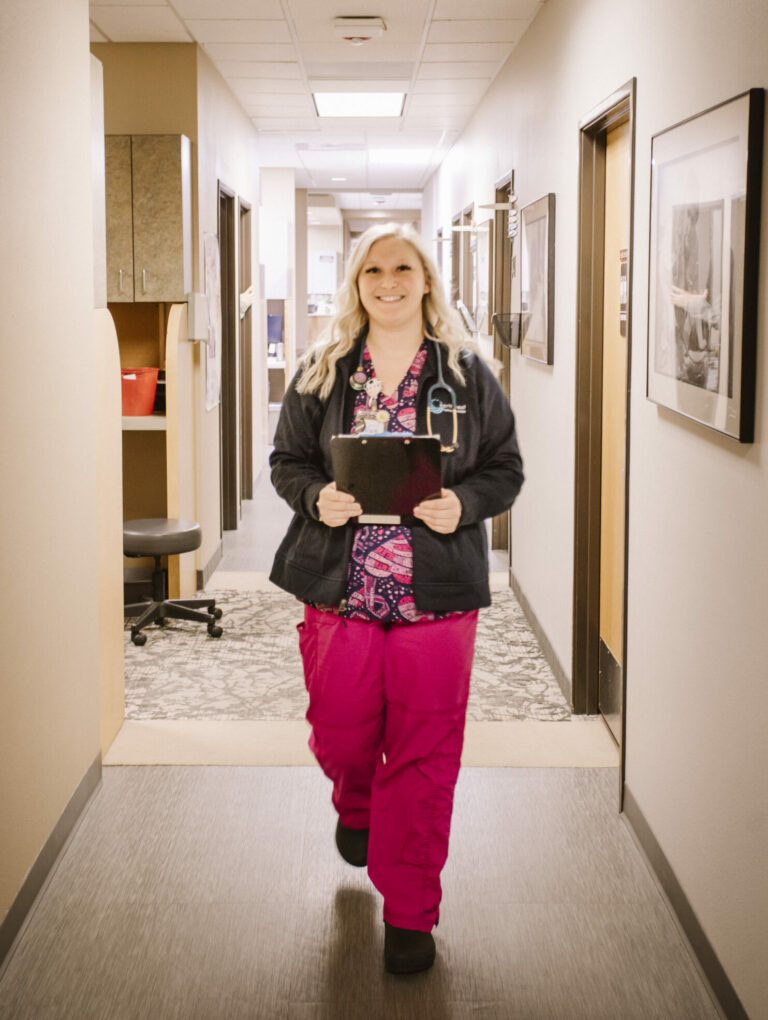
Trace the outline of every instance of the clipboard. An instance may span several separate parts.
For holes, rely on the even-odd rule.
[[[331,455],[335,482],[338,488],[355,496],[364,511],[356,520],[362,524],[413,524],[412,512],[414,507],[423,500],[439,496],[442,485],[440,442],[437,437],[393,434],[383,435],[363,435],[334,435],[331,440]]]

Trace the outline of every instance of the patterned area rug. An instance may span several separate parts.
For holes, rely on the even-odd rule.
[[[211,639],[202,625],[172,620],[165,628],[149,627],[144,647],[133,646],[126,628],[125,657],[126,711],[127,719],[301,720],[306,710],[306,696],[295,628],[302,617],[303,607],[291,596],[281,592],[209,590],[223,610],[223,637]],[[468,716],[473,721],[514,720],[569,721],[570,710],[512,591],[504,590],[493,593],[493,606],[480,612]]]

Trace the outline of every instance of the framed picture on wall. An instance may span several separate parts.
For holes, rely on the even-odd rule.
[[[652,137],[647,384],[648,399],[742,442],[753,442],[754,424],[758,274],[764,102],[763,89],[753,89],[659,133]]]
[[[554,250],[555,228],[555,195],[551,193],[523,208],[521,215],[520,269],[521,301],[520,347],[523,356],[547,364],[553,364],[554,342]]]
[[[493,290],[493,222],[490,218],[477,224],[476,233],[476,264],[475,297],[474,303],[475,309],[474,318],[479,333],[487,335],[491,333],[490,313]]]

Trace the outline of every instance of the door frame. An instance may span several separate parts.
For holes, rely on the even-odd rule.
[[[509,210],[495,209],[494,214],[493,246],[494,282],[490,312],[511,314],[513,263],[513,244],[508,236]],[[491,524],[491,548],[507,552],[508,568],[511,574],[511,509],[493,518]],[[505,394],[510,397],[511,349],[501,342],[497,329],[493,327],[494,340],[493,355],[500,364],[499,381]],[[507,203],[514,192],[514,171],[510,171],[494,183],[494,203]]]
[[[238,472],[238,428],[237,337],[238,323],[236,286],[237,272],[236,257],[235,192],[219,181],[217,194],[221,284],[222,342],[220,418],[221,530],[236,530],[239,522],[240,499],[237,484]],[[222,204],[226,214],[222,217]]]
[[[242,500],[251,500],[253,496],[254,473],[253,454],[253,348],[252,309],[250,306],[239,321],[240,414],[240,495]],[[238,223],[238,293],[245,292],[252,283],[251,233],[252,229],[251,205],[240,199]]]
[[[603,297],[606,135],[612,128],[629,123],[629,157],[630,207],[627,312],[627,402],[625,459],[624,602],[621,747],[620,752],[620,798],[623,802],[625,757],[626,713],[630,441],[634,211],[636,78],[632,79],[603,101],[580,122],[578,262],[575,424],[574,575],[572,688],[574,713],[598,713],[600,576]]]

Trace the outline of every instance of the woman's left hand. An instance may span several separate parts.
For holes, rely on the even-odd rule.
[[[414,508],[414,516],[425,524],[432,530],[444,534],[452,533],[457,529],[462,511],[462,505],[458,497],[453,490],[442,488],[440,497],[423,501]]]

